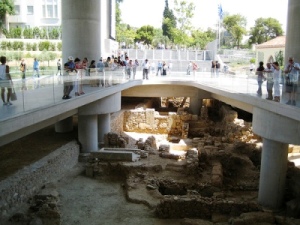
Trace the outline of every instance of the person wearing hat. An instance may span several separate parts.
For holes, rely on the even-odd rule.
[[[69,99],[71,98],[70,94],[73,89],[74,85],[73,84],[73,80],[72,78],[69,80],[64,79],[64,86],[63,95],[62,99]],[[68,75],[67,76],[71,75],[72,72],[77,72],[77,71],[75,67],[74,58],[71,56],[68,57],[68,63],[67,61],[64,65],[64,75]]]

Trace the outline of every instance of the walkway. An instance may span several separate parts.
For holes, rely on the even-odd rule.
[[[0,122],[10,118],[34,111],[46,107],[60,103],[64,101],[73,101],[78,99],[82,96],[75,96],[75,90],[73,90],[71,94],[73,98],[69,100],[62,100],[63,86],[63,76],[50,75],[46,75],[39,78],[28,77],[24,83],[22,80],[14,80],[14,84],[18,99],[10,106],[0,106]],[[240,94],[246,94],[255,98],[261,98],[265,100],[267,91],[266,90],[266,83],[263,84],[263,95],[260,97],[256,95],[257,87],[257,83],[254,75],[250,76],[244,75],[232,75],[219,73],[219,76],[211,76],[211,74],[207,72],[198,72],[195,77],[192,75],[187,75],[182,72],[173,72],[165,76],[157,76],[153,74],[148,75],[151,82],[160,80],[169,81],[194,81],[197,83],[207,86],[211,86],[228,92]],[[106,72],[105,76],[96,74],[92,74],[90,77],[86,76],[82,79],[83,89],[86,94],[90,93],[99,92],[108,87],[115,85],[132,81],[132,79],[126,79],[121,71]],[[106,86],[92,87],[90,84],[94,79],[103,80]],[[285,104],[286,100],[286,94],[283,93],[280,104]],[[140,70],[136,76],[136,80],[142,80],[142,75]],[[298,100],[295,107],[300,107],[300,100]],[[75,84],[81,82],[73,78],[73,79]],[[78,87],[75,85],[74,89]]]

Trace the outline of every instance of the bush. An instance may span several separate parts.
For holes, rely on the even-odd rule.
[[[32,45],[32,51],[36,51],[37,49],[37,45],[38,44],[34,43]]]
[[[56,50],[56,46],[55,43],[50,43],[50,51],[55,51]]]
[[[21,51],[19,50],[23,51],[24,49],[24,42],[20,41],[14,41],[12,45],[12,49],[16,51]]]
[[[1,46],[2,51],[3,50],[6,50],[7,48],[7,42],[3,41],[2,41],[0,46]]]
[[[255,64],[256,59],[255,58],[251,58],[250,60],[250,64],[251,63]]]
[[[58,42],[60,43],[57,43],[57,49],[58,51],[62,51],[62,42]]]
[[[34,27],[33,30],[33,34],[35,38],[39,38],[40,36],[40,29],[38,27]]]
[[[44,42],[40,42],[38,47],[40,52],[41,51],[47,50],[47,52],[50,48],[50,42],[48,41],[42,41]]]
[[[23,35],[25,39],[33,39],[34,35],[33,34],[33,30],[30,28],[25,28],[23,31]]]
[[[32,49],[32,44],[30,43],[26,43],[26,49],[27,51],[31,51]]]

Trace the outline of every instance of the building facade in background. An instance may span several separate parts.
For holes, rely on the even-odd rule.
[[[46,28],[47,30],[55,28],[59,28],[61,25],[61,0],[15,0],[15,15],[9,15],[6,25],[6,29],[13,28],[11,27],[31,28],[37,27],[42,28]]]

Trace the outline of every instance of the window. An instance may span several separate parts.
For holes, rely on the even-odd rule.
[[[15,15],[20,15],[20,6],[19,5],[15,5],[15,9],[14,7],[15,11]]]
[[[33,6],[27,6],[27,15],[33,15],[34,13],[34,11]]]
[[[44,18],[58,18],[58,5],[57,0],[42,0],[42,13]]]

